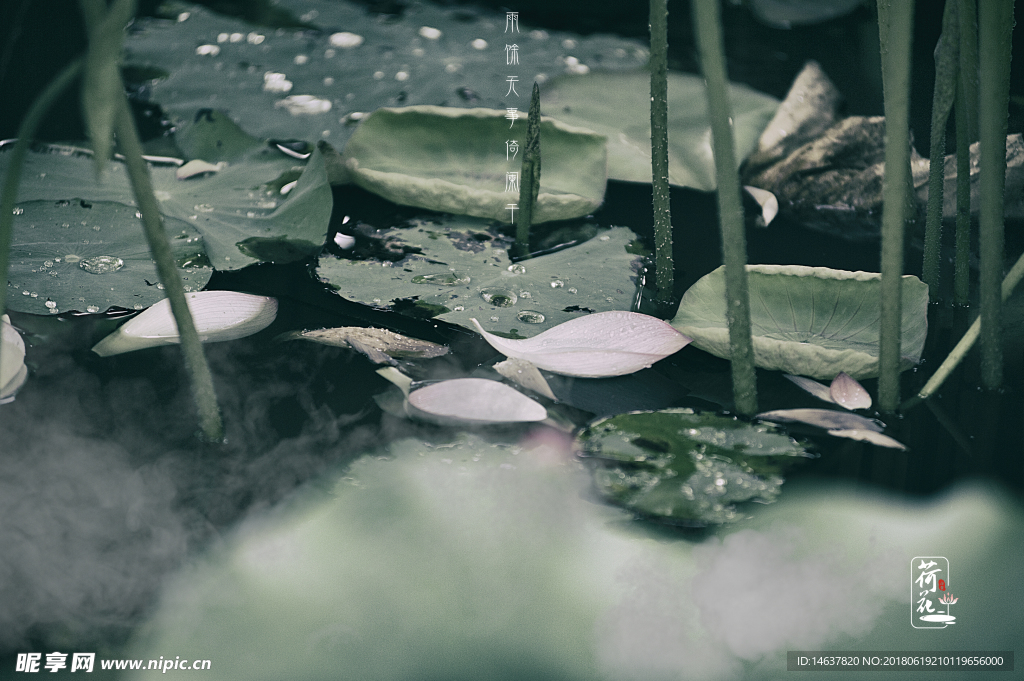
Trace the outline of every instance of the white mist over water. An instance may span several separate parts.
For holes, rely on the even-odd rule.
[[[557,446],[512,451],[472,439],[461,445],[431,448],[409,439],[355,463],[329,499],[314,498],[294,509],[248,521],[224,546],[173,579],[155,616],[141,631],[128,655],[140,659],[180,656],[212,660],[211,679],[601,679],[618,680],[786,678],[786,650],[1007,650],[1020,642],[1024,619],[1006,596],[1023,564],[1024,523],[1019,507],[988,488],[966,486],[931,504],[915,504],[835,486],[794,488],[751,520],[700,542],[682,540],[590,499],[588,475]],[[952,591],[962,596],[958,624],[945,631],[916,631],[910,625],[910,560],[919,554],[950,557]],[[902,672],[875,678],[903,678]]]

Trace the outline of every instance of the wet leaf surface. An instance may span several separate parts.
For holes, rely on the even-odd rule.
[[[751,501],[770,503],[776,499],[783,483],[782,472],[798,458],[809,456],[803,447],[783,433],[766,424],[751,424],[732,418],[685,409],[623,414],[600,420],[586,428],[577,438],[577,444],[583,455],[595,459],[594,478],[598,489],[611,501],[640,514],[675,524],[692,525],[716,524],[733,521],[744,517],[735,504]]]

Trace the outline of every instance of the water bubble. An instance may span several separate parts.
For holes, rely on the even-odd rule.
[[[66,200],[59,200],[54,203],[58,207],[69,207],[70,205],[70,201]]]
[[[341,32],[330,35],[329,42],[333,47],[348,48],[356,47],[360,45],[364,42],[364,38],[360,35],[348,32]]]
[[[265,36],[261,34],[254,32],[250,32],[247,36],[247,42],[250,44],[257,45],[263,43],[265,40]]]
[[[230,34],[229,41],[232,43],[236,43],[241,42],[244,38],[244,34],[237,32]]]
[[[461,305],[458,305],[454,306],[453,311],[457,312],[461,312],[465,310],[465,307]]]
[[[163,283],[157,283],[156,287],[157,287],[158,290],[165,290],[165,287]]]
[[[486,40],[478,38],[472,41],[471,44],[472,47],[477,50],[483,50],[487,48],[488,44]]]
[[[94,305],[91,305],[87,306],[86,311],[90,313],[98,313],[99,311],[99,307]]]
[[[54,263],[52,260],[45,260],[43,264],[44,267],[53,267]]]
[[[141,310],[144,309],[144,306],[140,304],[137,303],[133,305],[133,309],[137,310]]]
[[[101,228],[99,225],[95,225],[90,229],[97,232],[101,230]]]
[[[469,276],[455,272],[444,272],[442,273],[437,273],[414,276],[411,281],[418,284],[429,284],[450,286],[470,284],[471,279]]]
[[[577,294],[579,290],[575,287],[571,287],[567,289],[568,293],[573,294]]]
[[[78,255],[74,254],[69,254],[64,257],[64,261],[68,263],[77,263],[81,261],[82,257]]]
[[[518,296],[513,292],[509,290],[497,287],[490,287],[481,290],[480,295],[484,301],[496,307],[510,307],[516,304],[518,300]]]
[[[198,204],[193,207],[197,212],[207,213],[214,211],[214,207],[209,204]]]
[[[520,293],[520,297],[526,299],[532,298],[532,293],[529,291],[521,291]]]
[[[539,312],[531,310],[522,310],[517,315],[518,319],[523,322],[533,324],[539,324],[545,322],[545,316]]]
[[[21,215],[24,213],[24,209],[20,207],[17,207],[12,210],[13,215]]]
[[[497,322],[499,321],[499,317],[495,316],[491,316],[489,319],[493,322]]]
[[[34,292],[32,292],[28,295],[33,298],[38,298],[38,293]]]
[[[395,76],[395,80],[402,82],[407,80],[410,76],[409,72],[403,70],[396,73]]]
[[[305,65],[308,61],[308,55],[300,54],[295,56],[293,60],[296,65]]]
[[[93,274],[105,274],[115,272],[123,268],[124,264],[123,260],[114,256],[98,256],[81,260],[79,266],[84,270]]]
[[[515,264],[508,266],[507,270],[515,274],[524,274],[527,272],[527,268],[521,264]]]
[[[220,47],[216,45],[210,44],[205,44],[197,47],[195,51],[195,55],[208,56],[217,56],[220,51]]]
[[[274,72],[264,72],[264,91],[279,93],[287,93],[292,89],[293,83],[287,79],[285,74]]]
[[[436,28],[424,26],[419,29],[418,34],[422,37],[431,40],[435,40],[439,39],[442,35],[442,31]]]
[[[560,288],[564,287],[564,282],[561,280],[557,280],[550,282],[550,286],[553,288]]]
[[[23,290],[22,293],[23,296],[29,296],[31,295],[30,291],[26,290]]]
[[[332,105],[330,101],[318,98],[312,95],[292,95],[275,103],[275,108],[284,108],[293,116],[318,114],[327,112],[331,109]]]

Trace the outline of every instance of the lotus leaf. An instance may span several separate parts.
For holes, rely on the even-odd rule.
[[[503,37],[505,13],[465,7],[443,7],[428,3],[411,4],[384,22],[358,2],[285,0],[274,4],[320,29],[268,29],[216,14],[200,6],[190,6],[186,20],[140,19],[126,38],[125,64],[164,70],[170,75],[147,84],[152,99],[176,120],[191,120],[200,109],[222,109],[247,132],[260,138],[327,140],[340,150],[352,133],[355,113],[367,113],[383,107],[420,104],[459,107],[517,108],[525,119],[533,80],[541,81],[567,71],[582,72],[598,62],[602,69],[637,69],[646,63],[649,51],[643,42],[606,35],[583,36],[559,31],[530,31],[525,13],[517,39],[519,64],[508,71]],[[510,74],[520,78],[512,92],[507,79]]]
[[[112,307],[142,310],[165,297],[135,208],[121,203],[79,200],[36,200],[19,203],[16,211],[8,281],[8,307],[12,310],[34,314],[62,313],[74,310],[81,312],[103,312]],[[165,218],[165,228],[186,290],[201,290],[214,272],[208,267],[202,239],[195,227],[174,218]],[[94,169],[86,158],[82,169],[91,176]]]
[[[332,196],[321,153],[317,149],[305,165],[293,189],[284,197],[277,188],[266,186],[283,174],[292,172],[298,161],[268,149],[264,153],[224,168],[218,172],[181,180],[176,179],[174,164],[151,167],[154,188],[165,218],[173,218],[201,234],[209,264],[220,270],[233,270],[261,261],[286,262],[313,255],[324,243],[332,206]],[[19,201],[45,201],[84,205],[108,202],[134,207],[134,197],[122,164],[112,162],[105,176],[98,181],[87,153],[75,148],[50,145],[28,155],[18,195]],[[134,218],[134,209],[118,212],[142,233]],[[0,154],[0,172],[5,172],[8,154]],[[181,233],[184,226],[167,229],[169,234]]]
[[[880,323],[880,274],[798,266],[748,265],[747,269],[755,363],[758,367],[829,380],[842,371],[858,379],[877,376]],[[719,357],[729,357],[729,340],[725,306],[725,268],[720,267],[697,281],[684,295],[672,325],[693,339],[693,345]],[[904,369],[920,360],[927,332],[928,287],[913,275],[904,275],[902,283],[902,352]]]
[[[650,183],[652,179],[650,116],[650,73],[645,71],[612,73],[593,73],[583,76],[564,76],[547,85],[542,92],[542,108],[545,113],[566,123],[603,134],[608,138],[608,179]],[[715,172],[703,77],[692,75],[670,73],[668,77],[669,143],[669,178],[671,184],[710,191],[716,188]],[[737,164],[757,147],[759,136],[772,118],[779,104],[779,100],[741,85],[730,85],[730,93]]]
[[[791,457],[807,457],[806,451],[788,436],[765,424],[751,424],[737,419],[684,409],[671,409],[655,412],[637,412],[610,417],[593,423],[578,436],[577,444],[585,455],[598,460],[594,475],[598,488],[612,501],[645,516],[651,516],[676,524],[698,525],[728,522],[740,518],[734,504],[749,501],[770,502],[775,500],[783,483],[782,470],[794,462]]]
[[[394,250],[405,251],[405,257],[397,262],[320,257],[317,275],[349,300],[419,316],[430,316],[474,330],[471,318],[477,318],[486,330],[511,337],[531,335],[591,312],[630,309],[635,287],[632,268],[639,259],[625,250],[635,237],[628,228],[613,228],[578,246],[518,263],[511,263],[506,252],[510,241],[488,232],[489,222],[478,219],[452,216],[437,222],[420,221],[412,227],[382,230],[377,234]]]
[[[517,202],[518,188],[507,193],[506,173],[519,170],[520,161],[508,161],[501,152],[508,141],[514,141],[525,150],[526,121],[508,123],[504,110],[443,108],[430,105],[393,109],[379,109],[362,122],[343,150],[354,183],[394,202],[442,211],[512,222],[508,204]],[[577,218],[597,210],[603,199],[607,175],[604,137],[545,118],[541,122],[543,169],[533,223]]]

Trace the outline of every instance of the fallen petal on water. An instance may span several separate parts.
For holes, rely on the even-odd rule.
[[[840,372],[833,381],[829,391],[832,399],[835,403],[848,409],[866,409],[871,407],[872,401],[870,396],[860,383],[844,372]]]
[[[476,319],[472,319],[478,330],[492,347],[509,357],[527,360],[539,368],[563,375],[579,377],[603,377],[625,375],[644,369],[684,348],[692,340],[663,321],[644,314],[621,311],[610,311],[590,315],[563,323],[531,338],[519,340],[508,339],[486,332]]]
[[[785,377],[798,386],[814,396],[822,400],[830,403],[834,403],[830,388],[812,379],[805,377],[788,374],[784,374]]]
[[[827,409],[791,409],[789,410],[778,410],[760,413],[755,417],[764,421],[777,422],[796,422],[819,427],[829,430],[862,430],[880,432],[884,429],[884,425],[877,421],[866,418],[853,413]]]
[[[502,362],[495,364],[493,368],[502,376],[525,388],[552,400],[557,399],[545,379],[536,366],[526,360],[515,358],[509,358]]]
[[[546,408],[506,384],[479,378],[463,378],[443,381],[414,391],[408,397],[409,404],[422,411],[432,415],[474,424],[491,423],[536,422],[547,418]]]
[[[848,429],[836,429],[828,431],[830,435],[861,441],[865,441],[879,446],[903,450],[907,450],[906,446],[892,438],[881,433],[870,430]]]
[[[198,333],[202,342],[217,342],[237,339],[257,333],[271,324],[276,317],[278,304],[275,298],[228,291],[207,291],[186,294],[186,299]],[[93,347],[93,351],[104,357],[145,348],[179,343],[178,329],[167,299],[163,299],[124,324]]]
[[[757,187],[749,186],[744,186],[744,188],[758,203],[761,207],[762,211],[762,215],[758,218],[757,226],[762,227],[766,227],[772,222],[779,212],[779,205],[777,197],[772,192]]]
[[[13,400],[15,395],[27,379],[28,372],[24,362],[25,354],[25,344],[19,332],[10,324],[8,315],[3,315],[0,319],[0,405]]]

